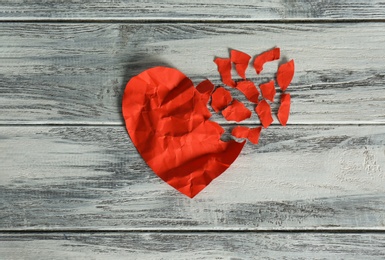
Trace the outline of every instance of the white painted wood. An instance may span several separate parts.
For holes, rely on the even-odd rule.
[[[227,233],[220,232],[206,233],[84,233],[59,232],[57,233],[32,233],[0,234],[0,255],[8,260],[31,259],[86,259],[179,259],[296,259],[383,259],[385,255],[384,249],[385,245],[385,238],[383,234],[350,234],[328,233]]]
[[[381,0],[273,1],[178,1],[174,0],[150,1],[107,0],[89,1],[25,1],[2,0],[0,7],[0,259],[199,259],[203,258],[272,259],[379,259],[384,258],[385,195],[385,119],[384,7]],[[152,66],[170,66],[180,69],[197,83],[207,77],[217,84],[221,83],[212,60],[216,56],[227,56],[230,47],[255,55],[274,46],[281,46],[285,59],[295,58],[297,71],[293,83],[289,89],[292,95],[292,114],[287,128],[274,126],[263,132],[259,146],[247,145],[233,166],[193,200],[183,196],[161,181],[145,164],[137,153],[125,131],[120,113],[121,96],[126,82],[134,75]],[[263,78],[256,78],[250,69],[247,74],[257,83],[273,78],[277,63],[266,66]],[[214,115],[215,122],[226,123],[220,116]],[[248,123],[259,124],[255,115]],[[233,23],[247,20],[254,23]],[[242,97],[233,92],[234,96],[244,101]]]
[[[385,148],[385,126],[307,126],[273,127],[263,131],[259,146],[247,145],[232,166],[194,199],[189,199],[164,183],[149,169],[139,156],[123,127],[4,127],[0,128],[0,206],[0,229],[51,229],[58,230],[72,228],[102,229],[115,228],[128,230],[146,228],[165,229],[204,229],[227,228],[258,229],[325,228],[329,227],[344,228],[383,228],[385,211]]]
[[[188,20],[234,20],[242,20],[321,19],[373,19],[378,18],[383,19],[385,11],[383,0],[343,0],[311,1],[301,0],[291,1],[271,0],[267,1],[233,0],[207,0],[193,1],[171,0],[141,0],[137,1],[129,0],[119,0],[115,1],[103,0],[96,1],[92,0],[77,1],[71,0],[58,1],[52,0],[2,0],[0,4],[0,16],[2,20],[55,19],[87,19],[104,20],[123,19],[131,21],[136,21],[140,19],[154,19],[175,20],[179,19]]]
[[[385,45],[385,27],[380,23],[348,24],[134,24],[23,24],[3,23],[0,27],[0,93],[0,124],[108,124],[119,125],[123,123],[120,112],[121,98],[126,82],[133,76],[150,67],[162,65],[176,67],[194,80],[196,84],[207,77],[220,85],[213,57],[228,57],[228,48],[237,48],[253,55],[275,46],[281,47],[283,57],[296,60],[296,75],[289,90],[292,95],[292,112],[289,123],[294,124],[376,124],[385,122],[385,86],[384,82],[385,64],[383,57]],[[274,77],[278,63],[273,63],[266,66],[263,76],[257,78],[251,67],[247,75],[258,84]],[[215,116],[215,120],[223,122],[222,116]],[[247,122],[259,122],[256,116]]]

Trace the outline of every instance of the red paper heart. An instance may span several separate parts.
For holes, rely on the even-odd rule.
[[[128,133],[141,156],[156,174],[163,180],[182,193],[192,198],[202,190],[214,179],[224,172],[238,156],[246,142],[239,143],[234,141],[223,142],[220,138],[224,131],[220,125],[210,120],[211,114],[207,108],[207,93],[198,92],[190,79],[176,69],[164,67],[156,67],[147,70],[134,77],[127,83],[122,102],[122,111]]]

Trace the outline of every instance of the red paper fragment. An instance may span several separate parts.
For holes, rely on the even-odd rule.
[[[231,103],[232,99],[231,93],[229,91],[222,87],[218,87],[214,92],[212,95],[211,103],[211,107],[213,108],[215,112],[218,112],[226,107]]]
[[[242,92],[248,100],[256,104],[258,104],[259,100],[258,101],[259,96],[259,92],[253,82],[249,81],[239,81],[241,82],[237,82],[236,88]]]
[[[263,69],[263,65],[267,62],[269,62],[280,59],[280,48],[275,48],[261,54],[256,57],[253,64],[257,74],[260,74]]]
[[[245,107],[245,105],[241,102],[235,99],[234,99],[232,103],[227,108],[222,111],[222,115],[224,116],[226,120],[230,121],[234,121],[239,122],[251,117],[251,111]]]
[[[239,138],[247,138],[249,134],[250,130],[248,127],[242,126],[237,126],[233,128],[231,133],[234,137]]]
[[[176,69],[163,67],[156,67],[147,70],[134,77],[127,83],[122,102],[122,111],[127,130],[133,143],[145,161],[160,178],[182,193],[192,198],[229,167],[239,154],[243,147],[245,142],[239,143],[235,141],[225,142],[219,139],[225,130],[218,124],[208,119],[212,116],[205,103],[189,78]]]
[[[220,73],[222,80],[223,83],[229,86],[234,87],[235,87],[235,83],[232,79],[231,74],[231,62],[229,58],[216,58],[214,61],[217,65],[218,72]]]
[[[249,63],[251,56],[243,52],[236,50],[231,50],[230,56],[231,60],[235,65],[235,68],[239,76],[245,79],[246,77],[245,73]]]
[[[253,128],[249,128],[244,126],[235,126],[237,127],[233,128],[232,133],[233,136],[239,138],[247,138],[250,142],[254,144],[258,144],[261,130],[262,130],[262,127]]]
[[[248,139],[251,143],[256,144],[258,144],[262,127],[259,127],[255,128],[251,128],[249,134]]]
[[[259,117],[262,124],[264,128],[267,128],[273,121],[270,105],[264,100],[262,100],[257,106],[255,110]]]
[[[288,121],[290,110],[291,97],[289,93],[285,93],[281,95],[281,99],[280,103],[281,103],[278,111],[278,115],[277,116],[281,124],[281,125],[286,126],[287,121]]]
[[[290,84],[293,78],[294,74],[294,60],[290,60],[290,61],[279,66],[277,73],[277,82],[280,87],[283,90],[281,91],[285,91]]]
[[[272,102],[274,102],[274,97],[276,93],[274,80],[271,80],[271,81],[259,85],[260,89],[261,89],[262,95],[265,99],[270,100]]]
[[[202,94],[202,96],[201,96],[204,102],[205,103],[207,104],[214,89],[214,85],[212,84],[210,80],[207,79],[198,84],[196,88],[198,92]]]

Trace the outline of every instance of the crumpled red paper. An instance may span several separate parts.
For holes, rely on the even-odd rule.
[[[266,99],[271,101],[272,102],[274,101],[274,97],[276,93],[275,87],[275,83],[274,80],[271,80],[271,81],[259,85],[260,89],[262,93],[262,96]]]
[[[231,71],[231,62],[230,58],[216,58],[214,61],[217,65],[218,72],[220,73],[222,80],[223,83],[229,86],[234,87],[235,87],[236,83],[232,80]]]
[[[289,117],[290,109],[291,97],[289,93],[283,93],[281,96],[280,105],[277,116],[279,121],[280,121],[281,125],[286,126]]]
[[[259,55],[255,58],[253,64],[257,74],[260,74],[263,69],[263,65],[267,62],[269,62],[280,59],[280,48],[274,48]]]
[[[261,130],[262,130],[262,127],[251,128],[243,126],[237,126],[232,129],[232,134],[234,137],[241,138],[247,138],[250,142],[254,144],[258,144]]]
[[[231,103],[232,99],[231,93],[229,91],[222,87],[217,87],[219,88],[216,88],[212,95],[211,100],[211,106],[215,112],[218,112],[226,107]]]
[[[241,102],[235,99],[233,99],[233,102],[226,108],[222,111],[222,115],[224,116],[226,120],[230,121],[234,121],[239,122],[251,117],[251,111],[245,107],[245,105]]]
[[[233,140],[225,142],[220,139],[225,130],[220,125],[210,120],[211,114],[207,107],[210,97],[213,110],[217,112],[221,111],[226,120],[239,122],[251,117],[251,112],[243,103],[233,98],[229,91],[222,87],[217,87],[214,92],[215,86],[208,80],[201,82],[195,88],[191,80],[178,70],[165,67],[156,67],[144,71],[130,80],[127,84],[123,97],[122,110],[127,130],[135,147],[152,170],[163,180],[182,193],[192,198],[229,167],[241,151],[246,141],[239,143]],[[256,104],[255,111],[259,117],[263,127],[267,128],[273,121],[271,108],[267,100],[274,101],[275,91],[274,80],[260,85],[262,97],[253,82],[246,80],[246,72],[250,59],[249,55],[240,51],[232,50],[229,58],[218,58],[214,60],[224,84],[233,88],[232,93],[238,91],[242,92],[248,100]],[[277,116],[282,125],[287,125],[290,109],[290,94],[285,92],[294,75],[294,61],[292,60],[279,66],[276,76],[277,83],[282,90],[281,101]],[[252,144],[258,144],[262,127],[251,128],[244,126],[235,126],[230,133],[235,137],[249,140]],[[257,74],[261,72],[265,63],[276,60],[280,58],[280,48],[275,48],[257,56],[254,60],[253,64]],[[234,82],[231,74],[232,64],[243,81]]]
[[[243,52],[236,50],[231,50],[230,55],[231,63],[232,61],[235,65],[235,68],[239,76],[245,79],[246,77],[245,73],[249,63],[251,56]]]
[[[201,97],[204,102],[205,103],[207,104],[213,91],[215,86],[212,84],[210,80],[205,80],[203,81],[197,85],[196,89],[198,92],[202,94]]]
[[[290,61],[279,66],[277,73],[277,82],[280,87],[283,90],[281,91],[285,91],[290,84],[293,78],[294,74],[294,60],[290,60]]]
[[[142,157],[154,172],[163,180],[182,193],[192,198],[229,167],[236,158],[246,142],[239,143],[234,141],[223,142],[220,138],[224,131],[220,125],[210,120],[211,115],[205,103],[206,98],[201,98],[210,88],[207,83],[199,89],[207,89],[201,93],[196,90],[191,80],[178,70],[165,67],[156,67],[147,70],[134,77],[127,83],[122,102],[122,111],[127,130],[133,143]]]
[[[246,81],[243,81],[237,82],[236,88],[242,92],[248,100],[256,104],[258,104],[259,100],[258,101],[259,96],[259,92],[253,82],[245,80]]]
[[[263,125],[264,128],[267,128],[273,121],[270,105],[264,100],[262,100],[257,106],[255,110],[259,117],[262,125]]]

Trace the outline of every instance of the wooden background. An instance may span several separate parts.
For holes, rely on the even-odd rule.
[[[203,0],[186,2],[178,0],[148,1],[2,0],[0,4],[0,259],[7,259],[328,259],[384,259],[385,252],[385,2],[381,0],[339,0],[309,1],[305,0],[235,1]],[[288,126],[284,128],[276,124],[262,133],[260,144],[256,146],[248,144],[232,166],[194,199],[183,196],[156,177],[139,156],[125,130],[121,114],[121,98],[126,83],[131,77],[148,68],[160,65],[175,67],[191,77],[195,84],[206,78],[220,84],[213,57],[226,57],[230,47],[255,55],[275,46],[281,46],[283,57],[296,60],[296,75],[289,90],[292,95],[292,112]],[[257,83],[274,76],[277,64],[268,64],[262,77],[254,77],[251,69],[247,74]],[[254,117],[247,121],[247,125],[256,125],[260,122]],[[219,115],[212,119],[230,127]]]

